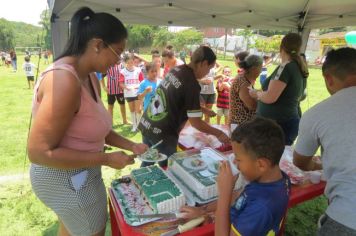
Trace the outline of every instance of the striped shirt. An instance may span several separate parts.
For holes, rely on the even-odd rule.
[[[219,88],[224,83],[229,83],[231,86],[231,83],[232,79],[228,77],[224,77],[226,78],[220,79],[218,80],[217,87],[218,94],[217,101],[217,107],[220,108],[229,109],[229,101],[230,101],[229,97],[230,89],[228,89],[226,88],[220,91]]]
[[[123,92],[119,85],[120,85],[119,80],[120,76],[121,64],[116,64],[108,69],[107,72],[107,82],[108,94],[112,95],[115,94],[122,94]]]

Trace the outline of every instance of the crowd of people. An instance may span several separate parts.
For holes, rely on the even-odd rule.
[[[199,207],[183,207],[184,218],[190,219],[215,212],[215,235],[277,235],[286,212],[290,190],[289,177],[281,171],[278,164],[286,145],[292,145],[299,135],[294,154],[294,164],[305,170],[324,169],[327,183],[326,192],[330,205],[320,221],[319,235],[356,235],[355,183],[356,179],[355,150],[354,140],[356,132],[355,122],[356,50],[351,48],[338,49],[328,53],[322,69],[328,91],[333,95],[301,116],[300,107],[308,75],[308,68],[300,52],[302,40],[298,34],[290,33],[283,38],[280,47],[281,64],[268,76],[263,78],[261,90],[256,90],[254,86],[267,62],[257,55],[250,55],[246,52],[236,53],[235,60],[238,70],[236,76],[230,67],[223,67],[216,63],[216,55],[208,45],[202,45],[193,52],[188,62],[175,57],[174,49],[170,46],[166,47],[161,54],[156,50],[152,50],[152,61],[146,61],[137,54],[128,53],[122,57],[128,36],[126,28],[119,19],[107,13],[95,13],[85,6],[76,12],[71,21],[71,34],[65,50],[41,75],[34,89],[33,120],[28,143],[29,157],[32,163],[30,173],[33,190],[39,199],[57,214],[60,224],[59,235],[104,235],[107,216],[107,201],[105,188],[101,175],[102,164],[119,170],[133,163],[136,155],[144,153],[150,147],[163,140],[156,148],[168,157],[176,152],[179,134],[187,122],[200,131],[216,136],[223,143],[231,143],[235,157],[234,164],[249,183],[240,191],[234,193],[233,188],[237,177],[231,173],[230,162],[224,161],[220,164],[217,182],[219,196],[217,202]],[[123,123],[128,123],[124,102],[128,102],[133,132],[139,130],[142,134],[142,143],[136,143],[116,133],[112,127],[115,100],[119,103]],[[209,124],[210,118],[216,115],[220,124],[222,116],[226,125],[230,125],[230,137]],[[121,151],[103,152],[105,144],[128,150],[131,154]],[[101,100],[100,82],[107,94],[108,113]],[[314,153],[322,146],[322,165],[315,162]],[[163,167],[167,167],[167,160],[158,163]],[[217,115],[211,108],[217,102]],[[142,166],[151,165],[143,161]],[[186,55],[179,55],[184,60]]]

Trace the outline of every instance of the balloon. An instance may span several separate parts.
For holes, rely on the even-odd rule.
[[[345,34],[345,39],[348,44],[355,44],[356,46],[356,31],[351,31]]]

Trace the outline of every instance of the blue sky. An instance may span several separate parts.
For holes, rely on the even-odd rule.
[[[47,0],[0,0],[0,18],[4,18],[11,21],[19,21],[39,26],[38,25],[39,20],[40,22],[40,15],[42,11],[46,9],[47,5]]]

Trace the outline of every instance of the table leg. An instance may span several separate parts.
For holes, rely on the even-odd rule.
[[[112,207],[111,203],[110,198],[108,198],[109,206],[110,220],[112,236],[121,236],[120,230],[118,226],[118,223],[115,216],[115,213]]]

